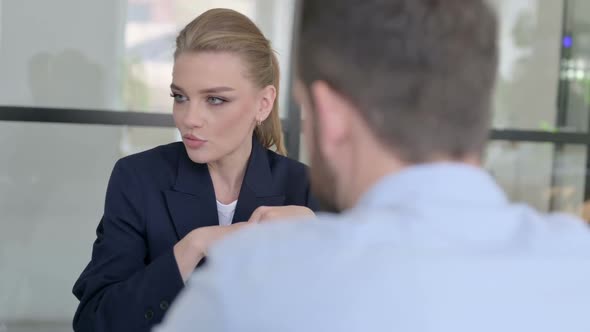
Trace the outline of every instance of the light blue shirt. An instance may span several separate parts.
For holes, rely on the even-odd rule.
[[[434,164],[412,167],[383,179],[364,196],[356,207],[340,215],[320,215],[317,221],[298,221],[276,222],[252,226],[223,241],[211,251],[207,266],[195,273],[158,332],[210,331],[266,331],[337,332],[408,331],[489,332],[590,331],[590,234],[583,220],[560,214],[541,214],[524,205],[510,203],[491,177],[481,169],[459,164]]]

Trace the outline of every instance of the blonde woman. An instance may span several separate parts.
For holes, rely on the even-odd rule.
[[[74,329],[78,331],[147,331],[160,321],[192,272],[205,257],[208,248],[213,242],[244,225],[246,221],[257,221],[275,217],[311,215],[314,205],[310,194],[306,167],[299,162],[286,158],[277,103],[279,88],[279,66],[270,44],[253,22],[243,15],[228,9],[215,9],[202,14],[184,28],[177,38],[171,91],[174,121],[184,140],[121,159],[116,163],[108,185],[104,214],[98,227],[91,260],[75,284],[73,292],[80,301],[74,320]]]

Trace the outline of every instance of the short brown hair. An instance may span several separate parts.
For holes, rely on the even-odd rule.
[[[314,81],[325,81],[354,104],[377,137],[404,161],[416,163],[429,161],[438,157],[460,158],[474,154],[481,155],[487,141],[491,111],[491,99],[496,76],[497,56],[497,25],[495,15],[483,0],[308,0],[303,3],[299,48],[298,75],[308,87]]]
[[[274,147],[279,154],[286,155],[286,150],[283,139],[283,135],[278,107],[280,73],[278,61],[269,41],[249,18],[242,14],[233,10],[219,8],[209,10],[197,17],[180,32],[176,40],[175,58],[183,52],[198,52],[202,51],[223,52],[230,52],[239,55],[249,67],[248,72],[250,79],[261,88],[270,85],[275,86],[277,98],[274,103],[272,110],[269,116],[261,125],[256,128],[254,134],[265,148]]]

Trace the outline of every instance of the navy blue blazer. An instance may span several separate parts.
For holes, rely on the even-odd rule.
[[[206,165],[194,163],[190,160],[182,143],[174,143],[123,158],[116,163],[108,185],[104,213],[96,232],[97,238],[93,246],[92,259],[73,287],[73,293],[80,301],[73,323],[75,331],[148,331],[163,318],[168,308],[184,285],[173,254],[173,246],[193,229],[219,224],[214,188]],[[255,138],[253,147],[239,196],[233,222],[247,221],[254,210],[260,206],[300,205],[316,209],[316,205],[310,196],[307,169],[303,164],[279,155],[262,147]]]

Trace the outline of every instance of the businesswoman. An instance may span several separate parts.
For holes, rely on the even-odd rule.
[[[147,331],[162,319],[170,305],[213,242],[240,227],[254,215],[257,220],[270,216],[295,216],[313,214],[306,168],[301,164],[283,156],[285,152],[276,100],[279,90],[279,67],[269,42],[248,18],[232,10],[216,9],[202,14],[184,28],[177,38],[171,89],[174,121],[182,137],[182,142],[166,145],[119,160],[114,167],[107,190],[104,214],[98,226],[91,260],[75,284],[73,291],[80,303],[74,319],[74,329],[78,331]]]

